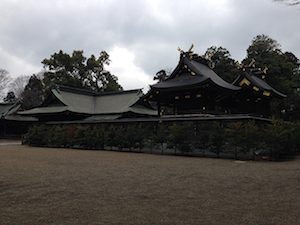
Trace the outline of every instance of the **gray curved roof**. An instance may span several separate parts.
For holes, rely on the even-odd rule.
[[[177,77],[176,77],[167,81],[157,83],[157,84],[152,86],[152,87],[160,89],[166,89],[182,87],[186,86],[191,86],[196,84],[205,83],[203,82],[207,81],[207,77],[201,76],[193,76],[189,73],[184,73]]]
[[[242,88],[231,84],[227,82],[221,78],[211,69],[206,65],[195,60],[191,59],[187,57],[182,57],[178,65],[171,75],[164,81],[151,86],[156,89],[166,89],[183,87],[196,86],[201,85],[207,82],[211,82],[217,86],[224,88],[229,90],[236,91]]]
[[[250,81],[252,85],[258,88],[262,91],[266,91],[274,94],[275,96],[284,98],[287,97],[286,95],[278,91],[263,80],[260,78],[252,74],[246,70],[247,71],[245,71],[239,75],[239,76],[233,83],[234,85],[238,85],[241,80],[245,78],[249,81]]]
[[[21,112],[18,114],[29,115],[52,114],[66,112],[71,112],[80,114],[93,115],[116,114],[120,114],[128,112],[138,113],[142,114],[151,115],[157,115],[156,111],[140,106],[133,105],[138,101],[142,95],[142,93],[140,89],[133,90],[129,91],[123,91],[107,93],[98,93],[67,87],[60,88],[52,89],[52,95],[60,102],[53,104],[49,103],[43,107],[39,107]]]

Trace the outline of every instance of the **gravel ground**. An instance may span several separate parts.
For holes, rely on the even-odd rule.
[[[31,147],[11,144],[7,145],[2,144],[0,148],[0,224],[176,224],[299,224],[300,218],[300,156],[293,160],[281,162],[264,162],[238,161],[226,159],[187,157],[107,151],[87,151],[83,150]]]

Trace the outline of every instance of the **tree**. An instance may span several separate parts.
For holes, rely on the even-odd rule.
[[[31,146],[46,146],[48,143],[50,138],[51,138],[49,133],[45,125],[36,125],[29,128],[26,138],[26,143],[30,144],[28,145]]]
[[[24,91],[25,87],[27,84],[30,78],[30,76],[22,75],[24,76],[20,76],[16,78],[11,82],[9,86],[9,90],[15,93],[15,95],[17,98],[21,97],[22,92]]]
[[[59,125],[56,125],[52,126],[48,126],[47,129],[47,133],[48,137],[50,137],[47,144],[48,146],[59,147],[63,147],[67,146],[67,143],[66,132],[68,128],[67,126]]]
[[[21,102],[24,109],[30,109],[35,107],[39,105],[43,102],[44,98],[44,95],[43,86],[41,81],[34,73],[30,78],[27,85],[26,85],[24,90],[21,94]]]
[[[0,100],[1,98],[1,101],[4,96],[4,92],[10,80],[10,77],[8,71],[4,70],[5,69],[0,69]]]
[[[284,117],[291,120],[300,119],[300,118],[296,112],[300,112],[300,109],[296,103],[300,102],[299,94],[297,94],[297,90],[299,90],[300,77],[299,68],[299,61],[296,56],[291,53],[282,53],[280,46],[277,41],[272,39],[265,35],[258,35],[252,40],[252,44],[248,47],[247,51],[247,55],[243,62],[245,64],[249,64],[252,59],[256,60],[255,61],[255,66],[261,68],[268,68],[268,72],[265,76],[266,81],[273,87],[279,91],[284,93],[288,96],[286,99],[282,100],[273,99],[271,103],[271,110],[273,115],[279,117]]]
[[[80,88],[97,91],[109,91],[113,90],[115,91],[122,90],[122,88],[117,82],[117,77],[112,75],[107,71],[104,68],[105,65],[109,65],[110,63],[109,55],[104,51],[101,52],[99,57],[97,58],[93,55],[88,59],[83,56],[83,51],[73,51],[72,56],[60,50],[59,53],[55,53],[51,55],[50,59],[45,59],[41,62],[44,64],[44,68],[47,70],[44,74],[44,79],[43,79],[45,91],[48,95],[52,87],[56,84],[64,85],[72,87]]]
[[[170,126],[170,133],[168,139],[168,146],[169,146],[175,149],[175,156],[177,151],[178,150],[187,154],[192,151],[191,144],[190,146],[191,140],[191,131],[193,130],[190,122],[184,122],[180,124],[174,122],[172,126]]]
[[[111,74],[108,71],[103,73],[103,76],[100,77],[98,83],[98,87],[97,91],[105,92],[120,91],[124,89],[122,87],[119,83],[118,85],[118,80],[117,76]]]
[[[288,131],[286,128],[286,126],[282,120],[275,120],[274,118],[270,124],[265,124],[265,127],[263,128],[264,134],[264,141],[269,151],[269,157],[270,159],[274,158],[278,158],[283,155],[285,151],[289,151],[289,149],[285,149],[286,145],[287,144],[285,143],[290,141],[288,137]]]
[[[208,48],[204,55],[206,58],[210,58],[211,60],[211,67],[219,76],[225,80],[230,83],[233,82],[236,77],[238,71],[235,65],[236,61],[235,60],[231,58],[231,56],[229,52],[226,48],[213,46],[209,48]]]
[[[119,126],[115,131],[115,139],[114,137],[115,142],[114,146],[116,146],[120,152],[121,151],[123,150],[121,149],[128,148],[130,149],[130,147],[128,143],[130,141],[127,139],[128,135],[127,137],[126,127],[124,126]]]
[[[168,129],[167,126],[161,123],[158,123],[154,132],[151,136],[151,142],[150,146],[151,148],[151,152],[152,154],[152,149],[153,147],[162,149],[161,150],[161,154],[163,154],[164,150],[164,143],[168,142],[167,141],[168,132],[167,129]]]
[[[80,125],[79,127],[78,125],[76,132],[74,136],[74,140],[73,140],[75,145],[78,145],[82,148],[90,148],[91,136],[89,135],[91,128],[89,125],[85,126]]]
[[[219,155],[223,150],[223,148],[225,144],[225,132],[223,125],[215,121],[212,127],[212,131],[209,138],[211,145],[211,151],[218,155],[217,156],[219,159]]]
[[[5,103],[14,103],[18,100],[17,99],[15,95],[14,92],[8,92],[7,96],[3,99]]]
[[[107,131],[107,134],[106,145],[111,147],[111,151],[113,148],[113,147],[117,147],[117,128],[115,126],[111,125],[110,125]]]
[[[74,143],[79,145],[85,148],[90,149],[95,149],[100,150],[104,149],[104,147],[106,139],[106,134],[104,128],[101,126],[79,126],[77,130],[76,131],[74,138]]]
[[[145,132],[146,130],[140,126],[136,124],[129,124],[125,126],[113,127],[116,130],[112,133],[114,137],[112,137],[110,133],[109,138],[111,138],[111,136],[114,140],[114,143],[108,142],[110,146],[115,145],[113,146],[117,146],[120,151],[125,148],[129,149],[131,151],[135,148],[139,148],[139,149],[143,148],[144,144],[145,136]]]
[[[253,158],[254,160],[255,150],[260,148],[261,146],[261,138],[262,134],[254,120],[250,120],[252,121],[248,121],[244,126],[245,131],[244,134],[245,134],[244,139],[241,146],[242,146],[242,152],[245,154],[249,152],[250,151],[252,151]]]
[[[239,152],[239,149],[241,149],[244,141],[245,139],[245,133],[244,131],[245,129],[241,121],[233,123],[229,123],[227,128],[226,131],[226,135],[228,138],[228,144],[229,152],[233,152],[235,156],[235,159],[237,159],[237,156]]]
[[[285,4],[289,6],[295,6],[300,4],[300,1],[296,0],[273,0],[276,2],[280,2]]]
[[[269,54],[277,56],[276,55],[281,53],[280,44],[275,40],[274,40],[263,34],[261,35],[257,35],[257,36],[253,38],[252,43],[248,48],[247,51],[247,55],[246,59],[250,60],[254,59],[260,62],[265,58],[268,58]]]
[[[209,129],[210,131],[210,123],[200,123],[196,125],[196,132],[194,138],[193,136],[192,144],[193,148],[197,149],[198,151],[202,151],[202,156],[205,157],[205,149],[206,151],[209,147],[210,143],[209,139],[210,135]]]

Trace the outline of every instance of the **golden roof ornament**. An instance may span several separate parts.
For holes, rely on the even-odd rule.
[[[193,53],[193,51],[190,51],[193,49],[194,45],[192,44],[189,50],[187,51]]]
[[[183,53],[183,49],[182,51],[178,46],[178,51],[181,53]]]
[[[180,52],[180,57],[183,58],[187,57],[191,60],[194,60],[198,62],[206,65],[211,68],[211,66],[212,66],[210,62],[212,61],[211,58],[213,55],[213,53],[212,53],[207,57],[205,57],[202,55],[199,56],[199,54],[193,52],[192,50],[194,46],[194,44],[192,44],[188,51],[184,51],[178,47],[178,51]]]
[[[249,67],[251,67],[255,62],[255,60],[253,58],[252,60],[248,66]]]

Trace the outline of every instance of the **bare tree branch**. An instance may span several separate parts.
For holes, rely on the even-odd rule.
[[[281,2],[289,6],[295,6],[300,4],[300,1],[296,0],[272,0],[276,2]]]
[[[19,98],[21,94],[24,90],[26,85],[27,85],[30,78],[30,76],[27,76],[23,75],[21,76],[20,76],[16,78],[10,83],[9,87],[9,91],[12,91],[15,95],[18,99]]]
[[[5,94],[4,91],[6,90],[7,86],[10,81],[10,79],[8,71],[4,70],[5,69],[0,69],[0,101],[2,101]]]

